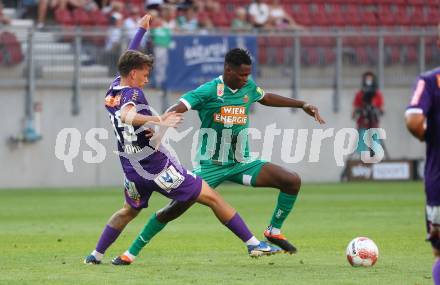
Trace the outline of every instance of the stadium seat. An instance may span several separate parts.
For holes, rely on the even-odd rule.
[[[97,10],[89,12],[89,16],[92,20],[92,24],[96,26],[108,26],[109,24],[109,18],[99,10]]]
[[[23,61],[24,57],[23,53],[22,52],[21,45],[14,34],[10,32],[5,31],[0,34],[0,47],[4,47],[1,49],[2,57],[2,62],[7,65],[15,65]]]
[[[73,20],[76,25],[85,26],[93,25],[93,20],[85,10],[81,8],[77,8],[73,10],[72,14]]]
[[[55,21],[61,25],[64,26],[70,26],[74,24],[74,22],[72,16],[69,11],[70,10],[64,9],[57,9],[54,14],[55,16]]]
[[[211,14],[207,14],[207,16],[212,22],[215,27],[230,27],[230,21],[226,13],[221,13],[223,14],[219,15],[215,13],[209,13]]]

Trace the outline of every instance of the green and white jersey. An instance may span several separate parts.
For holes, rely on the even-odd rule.
[[[252,159],[249,156],[248,136],[249,114],[249,109],[252,103],[261,100],[264,96],[264,91],[250,78],[242,88],[237,90],[232,90],[224,84],[222,76],[200,86],[196,89],[186,93],[179,100],[185,104],[187,108],[197,110],[201,123],[201,127],[199,135],[198,153],[196,159],[202,164],[223,164],[221,165],[233,164],[237,162],[247,162]]]

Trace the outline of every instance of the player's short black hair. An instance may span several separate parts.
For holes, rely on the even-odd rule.
[[[243,64],[247,65],[251,65],[252,63],[251,57],[248,51],[244,49],[240,48],[234,48],[230,50],[226,53],[225,60],[225,64],[231,65],[237,67]]]
[[[127,76],[130,72],[131,70],[136,69],[141,69],[147,66],[150,68],[153,66],[154,60],[153,56],[145,54],[141,52],[132,50],[127,50],[129,51],[124,52],[119,59],[118,64],[118,70],[121,76]]]

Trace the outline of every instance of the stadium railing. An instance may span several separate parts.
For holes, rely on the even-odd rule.
[[[338,111],[340,92],[342,88],[353,88],[358,86],[360,75],[367,69],[377,72],[381,89],[387,86],[409,86],[417,73],[440,64],[440,51],[436,45],[437,32],[436,27],[413,28],[403,27],[385,29],[347,28],[337,30],[298,30],[294,31],[246,33],[257,37],[258,49],[258,67],[257,78],[263,86],[292,89],[293,96],[297,95],[302,88],[334,88],[333,110]],[[5,52],[0,59],[0,87],[27,87],[27,100],[31,100],[37,88],[73,88],[72,113],[79,111],[77,98],[81,88],[102,88],[108,86],[110,78],[116,73],[115,66],[120,53],[126,48],[128,33],[113,31],[107,28],[93,29],[71,27],[62,29],[58,28],[42,32],[32,29],[21,30],[16,28],[8,31],[14,35],[18,44],[12,49],[17,57],[15,61],[5,57]],[[113,32],[114,37],[119,37],[111,48],[105,49],[108,37]],[[7,38],[0,37],[0,48],[12,47]],[[208,35],[223,35],[227,32],[217,30],[204,32]]]

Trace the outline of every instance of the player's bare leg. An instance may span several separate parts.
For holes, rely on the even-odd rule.
[[[279,189],[280,191],[275,209],[271,219],[270,224],[264,233],[265,237],[271,242],[279,246],[287,252],[292,254],[298,250],[281,234],[281,228],[283,223],[293,208],[295,202],[299,193],[301,185],[301,180],[298,174],[292,172],[272,163],[265,163],[256,179],[256,187],[270,187]]]
[[[84,263],[89,264],[100,264],[105,252],[118,237],[127,224],[132,220],[139,214],[140,210],[137,210],[131,207],[129,204],[125,203],[123,207],[112,215],[108,221],[102,233],[94,251],[89,255],[85,258]]]

